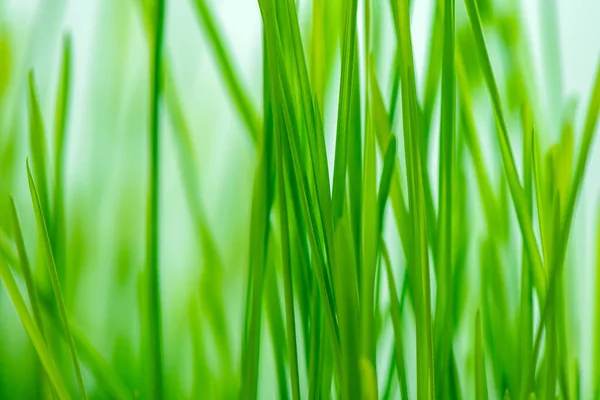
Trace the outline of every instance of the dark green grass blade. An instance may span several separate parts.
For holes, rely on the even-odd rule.
[[[244,122],[248,130],[255,145],[258,145],[261,132],[261,125],[256,111],[242,85],[234,66],[219,28],[205,0],[193,0],[196,11],[207,34],[224,79],[231,94],[236,107]]]
[[[56,363],[46,345],[42,334],[30,314],[17,286],[11,271],[3,258],[0,258],[0,274],[4,282],[10,297],[25,329],[52,384],[55,389],[57,394],[60,399],[71,399]]]
[[[68,281],[65,280],[67,275],[65,270],[66,266],[64,253],[65,237],[65,223],[64,184],[65,162],[65,142],[69,105],[69,100],[71,76],[71,39],[69,35],[66,35],[63,40],[63,47],[62,60],[60,70],[60,77],[55,112],[54,143],[54,157],[55,165],[53,207],[53,219],[51,239],[58,269],[58,275],[62,282],[65,282],[65,290],[68,290]]]
[[[545,304],[546,294],[546,282],[543,278],[543,265],[533,232],[531,220],[527,212],[527,200],[519,179],[509,140],[508,131],[501,104],[500,96],[492,68],[485,41],[478,9],[475,0],[465,0],[465,2],[474,36],[480,63],[491,99],[497,126],[498,140],[504,166],[504,169],[523,238],[525,242],[528,255],[532,264],[534,281],[541,304]]]
[[[477,310],[475,326],[476,324],[475,341],[475,392],[477,400],[488,400],[487,383],[485,365],[485,356],[484,352],[481,322],[481,316],[479,311]]]
[[[83,399],[87,398],[79,361],[71,332],[58,278],[53,254],[48,234],[48,230],[40,201],[31,172],[27,163],[29,187],[36,219],[38,231],[41,237],[43,250],[45,258],[45,262],[51,281],[55,299],[59,312],[59,316],[65,333],[71,356],[80,393]]]
[[[284,289],[286,317],[287,339],[288,352],[290,359],[290,376],[292,387],[292,396],[293,400],[300,400],[300,389],[298,365],[297,343],[296,328],[295,322],[294,295],[292,280],[292,276],[290,250],[290,242],[288,222],[287,201],[283,156],[282,131],[277,136],[277,150],[276,154],[277,172],[277,182],[280,220],[281,238],[281,249]]]
[[[438,196],[439,214],[437,232],[438,236],[437,275],[437,281],[436,314],[435,318],[436,328],[435,335],[437,363],[442,370],[438,370],[436,383],[438,394],[443,387],[444,377],[443,371],[447,366],[447,354],[450,346],[451,336],[442,335],[449,314],[446,309],[451,306],[450,290],[452,286],[453,228],[453,216],[454,175],[456,152],[456,107],[455,103],[456,93],[455,86],[454,59],[455,47],[454,43],[455,27],[455,0],[444,0],[444,24],[442,74],[442,87],[439,159],[439,187]]]
[[[147,235],[146,252],[147,305],[148,309],[147,313],[149,333],[150,376],[149,380],[152,397],[158,399],[162,398],[164,389],[163,376],[163,360],[162,315],[160,291],[159,244],[159,226],[160,162],[161,158],[160,147],[160,98],[162,79],[162,63],[165,9],[165,0],[157,0],[154,18],[155,23],[153,39],[151,43],[151,89],[149,147],[150,152],[149,163],[149,181],[148,216],[146,230]]]
[[[520,366],[530,365],[529,358],[533,348],[533,299],[530,264],[523,245],[521,266],[522,264],[521,278],[520,309],[519,331],[521,337],[519,350],[520,358]],[[528,203],[528,212],[532,216],[533,176],[533,125],[531,113],[527,104],[523,112],[523,160],[524,182],[524,188]],[[521,382],[521,386],[532,387],[531,382]],[[542,244],[542,255],[544,247]]]
[[[39,183],[41,200],[44,207],[44,213],[49,216],[49,199],[48,178],[46,169],[48,165],[46,161],[46,140],[43,119],[36,91],[35,82],[35,77],[32,69],[29,73],[29,135],[33,168],[36,179]]]
[[[0,255],[3,255],[11,267],[16,268],[19,264],[18,252],[14,247],[10,238],[0,229]]]

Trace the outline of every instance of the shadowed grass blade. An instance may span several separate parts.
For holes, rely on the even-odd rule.
[[[71,356],[80,393],[83,399],[87,399],[85,388],[75,346],[73,340],[63,300],[60,284],[58,278],[47,227],[42,208],[35,184],[27,163],[27,168],[29,187],[37,224],[38,231],[42,241],[42,246],[45,258],[45,262],[51,281],[55,299],[59,312],[60,319],[64,330]]]

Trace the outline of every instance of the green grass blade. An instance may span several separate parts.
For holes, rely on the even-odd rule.
[[[163,360],[162,315],[160,289],[159,249],[159,226],[160,162],[161,158],[160,145],[160,98],[162,78],[162,62],[165,14],[165,0],[158,0],[156,4],[154,34],[151,46],[151,90],[149,146],[150,153],[149,162],[149,210],[146,229],[147,236],[146,249],[146,263],[147,305],[148,309],[147,313],[149,333],[150,375],[149,380],[152,396],[158,399],[162,398],[164,389],[163,376]]]
[[[294,293],[293,289],[290,250],[290,239],[288,223],[287,200],[283,161],[283,148],[281,132],[277,136],[277,150],[276,154],[277,172],[277,180],[280,220],[281,238],[281,251],[283,274],[285,303],[288,353],[290,358],[290,376],[292,387],[292,400],[300,400],[300,389],[298,363],[296,325],[295,324]]]
[[[59,277],[64,283],[67,275],[65,271],[66,267],[64,254],[65,236],[65,225],[64,185],[65,163],[65,141],[69,104],[69,100],[71,76],[71,39],[69,35],[66,35],[63,40],[63,49],[58,90],[55,113],[54,143],[54,157],[55,165],[53,207],[53,221],[51,238],[54,252],[59,270],[58,273]]]
[[[478,400],[487,400],[488,398],[487,383],[485,367],[485,356],[484,352],[481,322],[481,315],[478,309],[476,316],[475,349],[475,398]]]
[[[34,319],[43,338],[45,339],[44,329],[42,323],[40,307],[37,294],[35,290],[32,272],[26,251],[16,206],[13,198],[11,198],[14,234],[15,239],[18,251],[21,268],[26,285]]]
[[[48,178],[46,169],[48,165],[46,161],[46,140],[43,119],[36,91],[35,78],[33,70],[29,71],[29,98],[28,102],[29,108],[29,135],[33,168],[36,180],[39,182],[41,201],[43,202],[45,215],[49,215],[49,199]]]
[[[394,332],[395,354],[395,362],[402,399],[409,399],[408,392],[408,385],[407,381],[403,342],[401,314],[401,309],[399,301],[394,277],[388,252],[385,244],[382,244],[382,250],[383,262],[386,267],[387,278],[390,295],[391,314]]]
[[[235,69],[219,28],[205,0],[194,0],[195,9],[207,34],[216,57],[219,64],[219,70],[223,73],[223,77],[231,94],[238,112],[241,116],[248,130],[255,145],[258,145],[261,132],[260,122],[256,111],[243,87]]]
[[[38,231],[41,237],[43,250],[45,258],[45,262],[51,281],[55,299],[67,341],[71,356],[80,393],[83,399],[87,399],[87,397],[76,349],[73,341],[60,286],[58,278],[53,254],[49,238],[48,231],[38,193],[28,164],[27,165],[29,187],[36,219]]]
[[[436,328],[436,353],[438,357],[437,364],[444,370],[447,365],[447,353],[450,346],[451,338],[441,334],[444,330],[449,314],[446,309],[451,303],[450,290],[452,286],[453,242],[453,208],[454,182],[455,178],[454,174],[456,153],[456,109],[455,100],[456,96],[454,67],[455,63],[455,38],[455,0],[445,0],[443,16],[444,26],[443,44],[441,112],[439,156],[439,187],[438,196],[439,214],[437,232],[438,236],[437,275],[437,281],[436,314],[435,318]],[[436,383],[438,394],[443,387],[443,374],[438,374]]]
[[[474,36],[479,59],[488,91],[491,98],[495,116],[498,136],[498,141],[502,157],[504,168],[510,191],[528,255],[532,264],[534,281],[541,304],[545,304],[546,294],[546,283],[543,272],[543,266],[533,231],[530,217],[527,211],[527,200],[519,179],[510,144],[507,127],[502,109],[500,96],[492,68],[484,37],[479,11],[475,0],[465,0],[465,2]]]
[[[593,388],[594,397],[600,396],[600,213],[598,213],[597,234],[596,241],[597,245],[596,250],[596,269],[595,292],[595,302],[594,309],[595,313],[594,318],[594,345],[593,352],[594,350],[593,367],[593,379],[595,383]]]
[[[0,257],[0,274],[4,282],[10,297],[25,329],[52,384],[55,389],[57,394],[60,399],[71,399],[56,363],[46,345],[42,335],[34,320],[29,313],[12,274],[4,259]]]
[[[414,247],[413,260],[415,292],[416,303],[417,335],[417,393],[419,397],[429,397],[434,396],[433,355],[430,288],[427,229],[426,224],[427,214],[425,210],[425,198],[423,186],[423,168],[418,134],[422,132],[419,107],[417,99],[408,1],[402,0],[398,9],[398,18],[400,29],[397,33],[397,40],[400,46],[402,68],[401,81],[405,151],[408,178],[409,196],[409,207],[411,216],[412,234],[412,242]]]
[[[354,67],[358,57],[356,43],[357,37],[357,16],[358,0],[347,0],[344,9],[344,17],[342,41],[342,60],[338,110],[338,120],[336,135],[332,203],[332,210],[334,223],[340,218],[343,212],[345,193],[348,145],[348,131],[350,130],[352,101],[352,90],[353,74],[359,70]]]

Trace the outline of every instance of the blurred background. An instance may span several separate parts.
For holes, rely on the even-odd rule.
[[[141,0],[0,0],[0,232],[12,237],[9,194],[15,198],[32,264],[40,258],[24,160],[30,158],[27,75],[32,68],[46,131],[47,147],[51,144],[64,36],[70,35],[72,55],[71,84],[65,147],[65,172],[66,268],[74,278],[64,289],[71,320],[126,382],[135,382],[140,372],[140,320],[138,288],[145,255],[150,107],[149,35],[144,24]],[[229,360],[223,360],[208,328],[200,323],[201,339],[215,383],[203,382],[222,389],[229,379],[226,370],[237,371],[243,323],[253,178],[258,154],[231,98],[192,0],[168,0],[166,15],[165,52],[170,59],[172,79],[189,126],[198,182],[198,199],[222,261],[215,280],[220,282],[224,306]],[[580,133],[600,54],[600,2],[593,0],[556,0],[556,16],[546,0],[479,2],[492,4],[496,18],[506,18],[505,31],[493,28],[487,36],[505,104],[521,84],[537,90],[539,128],[544,149],[557,140],[565,110],[575,110],[575,132]],[[194,345],[188,315],[191,301],[203,287],[202,275],[211,265],[203,253],[186,198],[173,123],[162,104],[161,109],[160,277],[162,284],[166,391],[188,398],[195,384],[192,373]],[[579,360],[583,398],[591,397],[596,234],[600,196],[600,140],[594,141],[583,189],[576,209],[565,277],[568,332],[572,356]],[[207,0],[251,101],[259,111],[262,93],[262,23],[256,0]],[[0,398],[35,398],[30,371],[36,356],[4,287],[0,287]],[[412,24],[418,93],[423,91],[433,8],[432,0],[413,0]],[[389,94],[395,41],[388,1],[374,0],[374,12],[382,16],[376,41],[377,69],[383,91]],[[491,107],[484,86],[474,96],[482,143],[495,179],[499,176]],[[511,82],[510,55],[502,50],[502,35],[518,34],[524,36],[529,48],[531,82]],[[331,170],[333,160],[339,79],[339,49],[332,75],[326,84],[325,123]],[[270,344],[262,347],[260,392],[267,398],[276,397],[269,383],[274,377]],[[470,322],[464,326],[464,340],[457,339],[458,365],[472,365]],[[484,232],[482,210],[473,184],[473,242]],[[304,35],[310,31],[311,0],[297,0]],[[507,280],[518,288],[519,256],[508,256]],[[434,193],[437,186],[437,140],[432,141],[429,161]],[[468,314],[473,316],[481,291],[465,286]],[[457,36],[468,24],[462,0],[457,0]],[[86,371],[84,376],[91,398],[106,397]],[[468,275],[470,284],[478,284],[477,255],[472,252]],[[399,248],[399,241],[393,224],[386,225],[386,237]],[[434,139],[439,126],[439,98],[432,127]],[[392,329],[387,324],[383,334],[391,343]],[[513,142],[514,149],[521,149],[520,135]],[[517,305],[519,291],[508,292]],[[263,329],[263,343],[270,343],[267,330]],[[402,255],[398,252],[391,257],[398,264]],[[518,117],[517,105],[508,114]],[[50,177],[56,166],[48,162]],[[519,128],[516,118],[508,127]],[[460,380],[471,382],[467,372]],[[214,392],[226,396],[226,388]],[[511,224],[518,238],[518,226]],[[229,395],[236,394],[232,383]]]

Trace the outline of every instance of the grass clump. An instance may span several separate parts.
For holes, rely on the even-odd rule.
[[[25,55],[23,71],[1,67],[0,115],[8,122],[0,125],[0,200],[0,275],[9,312],[0,337],[0,382],[14,382],[14,386],[0,385],[0,398],[264,398],[441,398],[596,398],[599,393],[600,347],[583,342],[578,330],[589,319],[596,344],[600,330],[600,300],[579,305],[587,271],[600,275],[598,265],[582,270],[588,252],[598,254],[596,241],[582,241],[590,216],[575,217],[591,169],[600,110],[600,65],[591,83],[581,130],[576,106],[562,98],[567,77],[558,51],[545,39],[543,69],[533,69],[523,9],[516,2],[433,0],[424,67],[421,71],[419,2],[358,0],[328,1],[259,0],[253,4],[258,33],[248,41],[256,47],[255,68],[247,68],[220,2],[195,0],[185,4],[135,0],[124,11],[124,20],[141,28],[142,36],[128,28],[105,42],[112,53],[118,41],[146,48],[143,73],[132,70],[128,51],[110,68],[99,70],[109,93],[123,85],[126,101],[116,97],[111,101],[126,111],[111,119],[82,73],[78,30],[62,36],[56,81]],[[181,32],[199,32],[201,101],[196,94],[177,41]],[[96,122],[118,119],[128,133],[123,140],[95,126],[80,132],[89,112]],[[561,39],[555,1],[543,10],[545,38]],[[550,79],[548,102],[538,102],[537,75]],[[46,138],[45,110],[53,109],[53,138]],[[8,345],[31,350],[17,363]],[[82,105],[80,92],[89,86],[91,111]],[[3,54],[13,55],[9,38],[1,31]],[[245,162],[236,141],[251,143]],[[31,204],[20,198],[28,187]],[[185,23],[180,7],[193,16]]]

